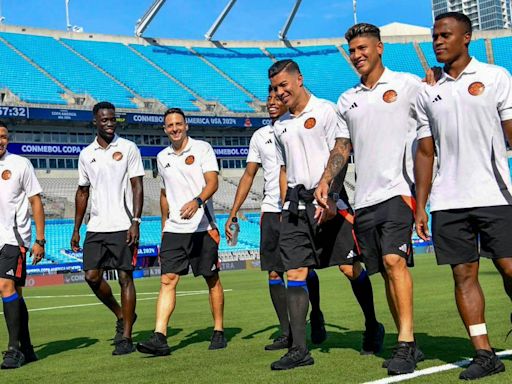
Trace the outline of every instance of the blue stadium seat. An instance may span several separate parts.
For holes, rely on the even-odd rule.
[[[487,57],[485,43],[486,42],[482,39],[471,41],[469,47],[469,51],[470,55],[475,57],[479,61],[487,63],[488,62]],[[433,50],[432,42],[420,42],[419,45],[424,55],[428,65],[431,67],[440,65],[437,61],[435,54]]]
[[[52,37],[6,33],[0,33],[0,36],[26,55],[62,83],[73,92],[79,94],[88,94],[98,101],[106,100],[110,101],[120,108],[138,108],[130,99],[134,97],[131,93],[108,77],[93,66],[83,60],[61,44]]]
[[[64,92],[59,86],[35,67],[2,42],[0,42],[0,74],[0,89],[6,87],[23,101],[30,103],[39,103],[44,104],[48,103],[55,104],[68,104],[61,96]]]
[[[277,60],[287,59],[287,58],[295,60],[299,65],[304,76],[304,84],[309,90],[318,97],[336,102],[341,93],[353,86],[360,80],[358,76],[335,46],[314,46],[316,47],[272,48],[266,48]]]
[[[120,43],[98,42],[78,40],[61,39],[67,44],[129,87],[142,97],[147,98],[155,98],[161,101],[165,105],[169,107],[179,107],[187,111],[199,111],[199,108],[191,102],[195,100],[194,96],[175,82],[167,77],[161,72],[152,66],[124,45]],[[121,61],[124,65],[118,65]]]
[[[424,77],[425,73],[413,44],[411,43],[386,43],[384,47],[383,64],[392,70],[402,72],[406,72],[414,74],[422,78]]]
[[[491,40],[494,57],[495,64],[506,68],[510,72],[512,73],[512,37],[504,37],[502,38],[495,38]]]
[[[251,101],[249,97],[234,85],[223,77],[220,74],[194,54],[184,47],[162,46],[153,46],[131,45],[132,47],[155,63],[167,72],[185,84],[195,92],[208,101],[215,101],[220,103],[233,112],[255,112],[249,105]]]

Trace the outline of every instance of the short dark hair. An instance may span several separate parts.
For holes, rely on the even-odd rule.
[[[447,18],[452,18],[464,25],[465,29],[465,33],[472,35],[472,25],[471,21],[468,16],[462,13],[458,12],[445,12],[447,13],[442,13],[436,16],[435,18],[435,22]]]
[[[111,103],[107,101],[103,101],[94,105],[93,110],[93,115],[96,115],[100,109],[110,109],[115,111],[115,106]]]
[[[367,23],[358,23],[349,28],[345,34],[345,39],[349,42],[355,38],[360,37],[371,36],[376,38],[381,42],[380,30],[377,26]]]
[[[269,94],[274,91],[274,90],[271,84],[269,84],[268,88],[268,92]]]
[[[268,70],[268,78],[272,78],[283,71],[286,71],[290,73],[297,73],[301,74],[300,68],[296,62],[290,59],[286,59],[275,62]]]
[[[0,122],[0,128],[3,128],[8,129],[7,125],[5,125],[7,124],[1,121]]]
[[[182,116],[186,124],[186,117],[182,109],[178,108],[171,108],[167,110],[166,111],[163,117],[165,122],[165,119],[168,115],[173,114],[178,114]]]

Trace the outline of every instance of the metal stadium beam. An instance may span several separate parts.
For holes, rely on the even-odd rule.
[[[238,0],[229,0],[228,4],[226,6],[218,17],[210,28],[205,35],[204,35],[207,40],[212,40],[213,36],[219,27],[222,23],[224,19],[230,11],[236,2]]]
[[[135,34],[137,37],[141,37],[143,33],[164,4],[165,4],[166,0],[156,0],[150,7],[142,17],[136,22],[135,29]]]
[[[289,28],[291,25],[300,5],[302,0],[296,0],[295,4],[292,9],[292,10],[287,19],[282,29],[279,33],[278,35],[280,40],[286,40],[287,33]]]

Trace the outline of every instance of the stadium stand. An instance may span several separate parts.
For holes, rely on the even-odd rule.
[[[512,48],[512,37],[505,37],[501,38],[496,38],[491,40],[494,57],[494,61],[496,65],[504,66],[509,72],[512,72],[512,54],[511,56]]]
[[[487,53],[485,45],[485,40],[481,39],[471,41],[470,48],[470,55],[475,57],[479,61],[487,63],[488,62]],[[438,66],[439,64],[436,59],[435,54],[433,50],[431,42],[422,42],[418,44],[424,55],[427,62],[428,66]]]
[[[413,43],[388,43],[384,45],[385,53],[383,56],[384,65],[392,70],[402,72],[407,72],[415,74],[421,78],[426,74],[420,62],[414,47]]]

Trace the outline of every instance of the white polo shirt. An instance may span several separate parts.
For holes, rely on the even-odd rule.
[[[87,232],[114,232],[128,230],[131,225],[131,218],[133,214],[133,197],[130,179],[145,174],[139,149],[134,143],[115,135],[113,141],[105,148],[101,147],[96,139],[80,152],[78,169],[79,177],[78,186],[90,186],[92,195],[91,212],[90,220],[87,225]]]
[[[288,187],[292,188],[302,183],[306,189],[312,189],[317,187],[328,161],[331,150],[334,146],[336,138],[340,137],[340,119],[334,104],[326,100],[311,96],[304,110],[296,116],[288,112],[275,122],[274,129],[277,145],[278,164],[286,166]],[[282,208],[287,210],[287,204]]]
[[[419,121],[417,134],[418,140],[433,135],[438,157],[438,166],[432,188],[430,199],[430,211],[491,206],[512,205],[512,189],[504,136],[501,122],[512,119],[512,80],[507,70],[501,67],[479,62],[474,57],[460,75],[455,79],[444,73],[435,87],[425,87],[417,99],[417,110]]]
[[[251,139],[247,158],[247,162],[259,163],[263,169],[264,183],[264,196],[261,207],[261,212],[281,212],[281,204],[279,183],[280,165],[277,158],[276,146],[273,127],[269,125],[255,131]]]
[[[160,152],[157,156],[158,171],[162,179],[162,189],[165,189],[166,196],[169,207],[169,215],[165,223],[163,232],[184,233],[202,232],[212,229],[215,218],[212,199],[207,200],[202,207],[198,209],[192,218],[187,220],[181,218],[180,211],[184,204],[191,201],[200,194],[206,185],[204,174],[208,172],[219,172],[216,156],[210,144],[206,142],[188,137],[188,141],[183,152],[177,155],[171,145]]]
[[[32,165],[28,159],[17,155],[12,154],[6,151],[3,157],[0,158],[0,250],[5,244],[15,246],[22,245],[29,248],[31,241],[31,224],[28,198],[39,194],[43,191],[37,179]]]
[[[412,74],[395,72],[386,68],[374,87],[370,89],[361,83],[343,93],[339,98],[337,106],[342,119],[341,136],[350,139],[353,145],[356,175],[355,205],[356,209],[372,206],[399,195],[412,196],[413,180],[413,153],[415,149],[416,125],[415,101],[419,91],[423,86],[420,78]]]

